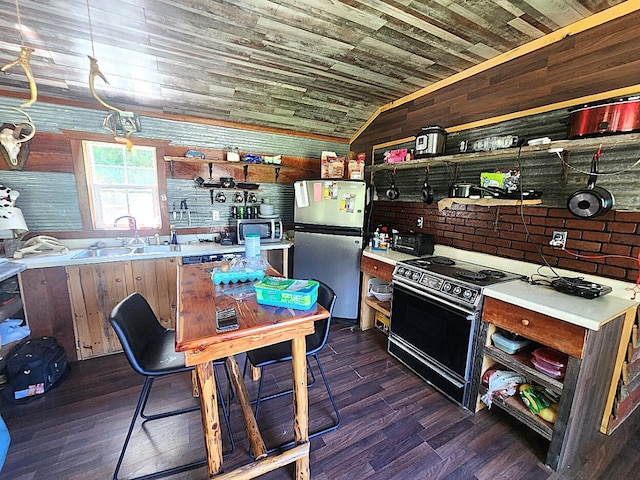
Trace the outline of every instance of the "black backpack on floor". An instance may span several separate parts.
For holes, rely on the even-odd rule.
[[[36,397],[46,392],[58,384],[68,367],[65,351],[57,342],[55,338],[47,336],[25,340],[11,350],[6,363],[8,377],[7,392],[7,399],[17,402]]]

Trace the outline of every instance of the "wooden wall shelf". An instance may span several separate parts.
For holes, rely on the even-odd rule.
[[[437,202],[439,212],[440,211],[449,208],[455,203],[462,204],[466,204],[486,206],[515,206],[523,204],[524,205],[538,205],[542,203],[541,199],[524,200],[510,199],[482,198],[477,199],[463,198],[445,198]]]
[[[611,148],[627,146],[633,144],[640,143],[640,133],[629,133],[631,134],[612,135],[570,140],[560,140],[541,145],[523,146],[521,150],[521,156],[528,156],[536,154],[545,153],[550,149],[557,149],[561,148],[567,151],[576,152],[594,151],[600,146]],[[507,158],[513,158],[517,153],[517,148],[509,148],[484,152],[463,153],[437,156],[389,164],[384,163],[365,166],[366,171],[425,168],[428,164],[430,167],[450,163],[459,163]]]

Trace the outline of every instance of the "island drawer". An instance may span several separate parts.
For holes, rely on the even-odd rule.
[[[485,296],[482,317],[483,321],[496,325],[496,326],[523,336],[527,338],[575,357],[582,358],[583,351],[586,335],[586,329],[582,327],[536,312],[508,303]]]

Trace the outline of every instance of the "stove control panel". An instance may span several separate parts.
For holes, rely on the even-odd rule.
[[[467,304],[475,304],[481,292],[480,288],[467,285],[461,283],[457,283],[449,279],[445,279],[433,274],[403,266],[397,266],[393,274],[394,277],[400,278],[406,283],[426,291],[436,291],[448,297],[453,297]]]

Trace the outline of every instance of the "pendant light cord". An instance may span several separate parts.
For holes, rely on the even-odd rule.
[[[90,41],[91,41],[92,57],[96,58],[95,57],[95,54],[94,43],[92,26],[90,10],[90,4],[89,0],[86,1],[89,25]],[[17,3],[18,0],[16,0]]]
[[[19,6],[19,0],[15,0],[16,12],[19,30],[21,42],[21,46],[25,47],[24,46],[24,42],[23,31],[21,23],[21,18]]]

